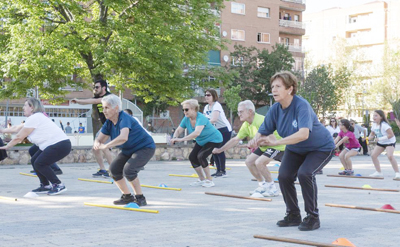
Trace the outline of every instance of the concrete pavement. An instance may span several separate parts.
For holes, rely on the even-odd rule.
[[[399,226],[400,214],[395,214],[360,210],[326,207],[324,203],[331,203],[379,208],[385,204],[391,204],[395,209],[400,210],[400,193],[329,188],[323,185],[362,186],[368,184],[375,188],[400,189],[400,181],[393,181],[394,172],[386,157],[382,154],[380,158],[385,180],[339,178],[327,177],[326,174],[337,174],[341,165],[337,156],[324,168],[324,175],[317,176],[321,225],[320,229],[310,232],[300,232],[297,227],[279,228],[275,223],[285,215],[285,207],[282,196],[272,198],[273,202],[266,202],[205,195],[206,191],[248,196],[250,191],[257,187],[257,183],[251,181],[251,176],[244,164],[244,160],[227,160],[229,177],[214,179],[216,186],[212,188],[190,187],[189,183],[196,180],[192,178],[171,177],[167,174],[185,174],[189,175],[195,173],[188,161],[158,162],[150,162],[139,175],[142,184],[158,186],[161,182],[170,187],[182,188],[181,192],[146,188],[142,189],[149,205],[142,208],[160,210],[157,214],[84,206],[84,202],[112,205],[112,201],[120,198],[120,193],[115,184],[106,184],[78,181],[78,178],[90,178],[97,168],[97,164],[61,164],[64,174],[59,177],[69,189],[66,193],[55,196],[41,195],[35,198],[26,198],[22,196],[39,185],[38,178],[19,175],[20,171],[29,173],[31,167],[26,165],[0,166],[0,196],[19,199],[16,201],[0,200],[0,246],[184,246],[298,246],[293,244],[270,241],[252,238],[254,234],[275,236],[327,243],[331,243],[338,238],[346,238],[358,247],[371,246],[397,246],[400,241]],[[375,172],[370,157],[358,156],[353,159],[355,172],[366,176]],[[303,217],[305,217],[303,201],[299,185],[296,185]],[[274,164],[269,165],[270,170],[279,170]],[[400,155],[395,157],[400,164]],[[272,174],[274,178],[278,175]]]

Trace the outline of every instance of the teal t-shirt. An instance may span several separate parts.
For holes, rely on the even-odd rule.
[[[197,114],[195,127],[193,127],[190,122],[190,118],[186,117],[183,118],[180,124],[180,127],[185,128],[188,130],[188,134],[189,134],[193,133],[197,125],[198,126],[204,126],[204,128],[198,137],[195,138],[196,142],[201,146],[203,146],[209,142],[217,143],[221,143],[223,140],[222,134],[218,131],[204,115],[199,112]]]

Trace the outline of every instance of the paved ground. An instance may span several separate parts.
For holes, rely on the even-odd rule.
[[[142,188],[150,206],[142,208],[159,210],[159,214],[155,214],[85,206],[84,202],[112,205],[112,201],[120,197],[116,185],[77,181],[78,178],[91,178],[90,174],[96,170],[96,164],[77,164],[61,165],[64,172],[60,177],[69,189],[66,193],[56,196],[41,195],[35,198],[26,198],[22,196],[39,185],[37,178],[19,175],[19,172],[29,172],[31,166],[0,166],[0,196],[18,198],[18,201],[9,201],[0,199],[0,246],[184,246],[298,246],[294,244],[275,242],[252,238],[256,234],[267,235],[330,243],[339,238],[347,238],[357,246],[397,246],[400,241],[399,226],[400,214],[327,207],[324,203],[333,203],[378,208],[385,204],[390,204],[395,208],[400,210],[400,193],[328,188],[323,185],[361,186],[368,184],[375,188],[400,189],[400,182],[392,180],[394,173],[386,157],[382,155],[381,159],[385,180],[337,178],[327,177],[326,174],[337,174],[341,162],[335,157],[324,170],[324,175],[318,175],[319,199],[321,218],[321,229],[311,232],[300,232],[296,227],[286,228],[278,228],[275,223],[284,216],[285,207],[281,196],[274,198],[272,202],[266,202],[205,195],[205,191],[219,192],[247,196],[249,192],[257,187],[257,183],[251,181],[251,176],[244,164],[244,160],[227,160],[229,177],[215,179],[216,187],[210,188],[195,188],[188,186],[194,179],[167,176],[170,174],[194,174],[188,161],[166,162],[150,162],[140,174],[142,184],[153,185],[165,184],[171,187],[182,188],[182,192]],[[356,172],[365,175],[372,173],[374,169],[369,157],[359,155],[353,159]],[[300,204],[303,210],[303,202],[298,184],[297,186]],[[272,163],[269,169],[278,170]],[[400,164],[400,156],[396,157]]]

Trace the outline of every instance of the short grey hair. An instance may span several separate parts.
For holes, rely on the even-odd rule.
[[[188,99],[190,100],[186,100],[181,103],[182,107],[185,104],[187,104],[192,108],[196,110],[194,111],[198,111],[199,109],[199,105],[198,100],[194,99]]]
[[[103,97],[101,101],[103,103],[108,103],[112,109],[113,108],[118,107],[118,111],[121,111],[122,107],[122,103],[120,98],[117,96],[113,94],[110,94],[110,95]]]
[[[243,101],[239,102],[238,107],[241,106],[245,107],[245,109],[253,111],[254,114],[255,112],[255,107],[252,101],[248,100]]]
[[[33,97],[30,97],[29,99],[28,97],[26,101],[30,107],[33,107],[33,113],[41,112],[41,113],[45,112],[44,106],[43,105],[40,100],[37,99]]]

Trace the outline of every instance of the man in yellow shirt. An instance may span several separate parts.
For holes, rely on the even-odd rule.
[[[265,196],[278,196],[279,194],[267,166],[273,160],[281,161],[285,149],[285,145],[281,145],[277,146],[260,146],[247,157],[245,162],[250,172],[257,180],[260,186],[249,194],[259,193]],[[259,136],[258,130],[263,122],[265,117],[256,113],[254,104],[250,100],[246,100],[239,103],[238,108],[238,113],[240,120],[244,122],[241,127],[236,137],[233,138],[220,148],[216,148],[212,151],[215,155],[237,145],[241,140],[247,137],[251,139],[256,138]],[[275,138],[278,140],[281,138],[276,131],[268,137],[271,138]]]

